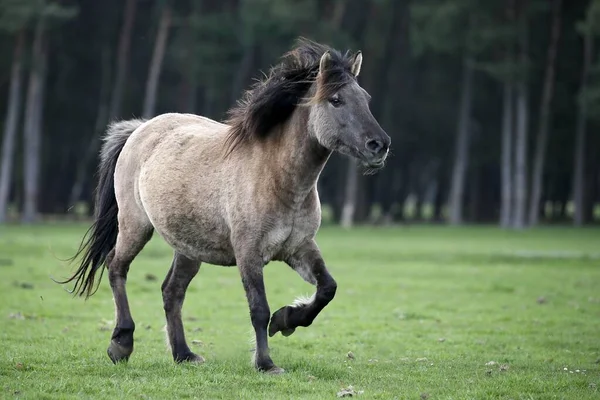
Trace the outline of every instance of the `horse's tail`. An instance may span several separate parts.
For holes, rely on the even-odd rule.
[[[136,129],[146,121],[134,119],[111,123],[108,127],[100,153],[100,162],[98,170],[99,179],[96,190],[94,221],[84,236],[77,252],[69,261],[73,261],[83,254],[81,262],[76,272],[69,279],[56,283],[64,284],[75,281],[74,287],[70,293],[81,296],[85,295],[86,299],[97,291],[108,256],[115,246],[118,233],[118,207],[114,187],[114,176],[117,160],[127,140]],[[97,271],[100,270],[100,276],[96,285],[95,284]]]

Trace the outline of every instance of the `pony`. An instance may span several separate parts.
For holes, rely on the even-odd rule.
[[[130,312],[126,289],[126,280],[131,263],[156,231],[174,249],[173,261],[161,287],[167,326],[167,335],[174,361],[203,363],[204,359],[190,350],[185,338],[181,312],[187,288],[203,262],[221,266],[237,266],[247,298],[256,344],[252,364],[259,371],[274,375],[284,372],[269,356],[268,338],[278,333],[288,337],[299,327],[308,327],[335,296],[338,284],[328,271],[315,239],[321,220],[321,210],[317,187],[318,178],[333,151],[358,159],[369,170],[378,170],[384,166],[391,140],[369,110],[370,96],[357,82],[363,59],[362,52],[345,53],[301,37],[293,48],[264,77],[247,90],[223,123],[193,114],[166,113],[147,120],[137,119],[109,123],[101,148],[95,202],[94,220],[72,260],[82,257],[75,274],[59,284],[75,283],[71,293],[87,298],[95,293],[106,267],[115,303],[116,323],[107,352],[112,362],[127,361],[133,352],[135,324]],[[313,296],[283,307],[271,314],[265,291],[262,268],[272,260],[283,261],[317,289]]]

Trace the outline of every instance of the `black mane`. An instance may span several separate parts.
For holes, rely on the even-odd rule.
[[[295,48],[283,56],[281,62],[271,68],[268,75],[245,92],[238,104],[228,112],[226,123],[231,126],[227,138],[228,146],[230,151],[242,143],[266,137],[272,132],[274,127],[286,121],[305,97],[312,84],[319,78],[320,84],[314,100],[320,100],[330,96],[355,77],[351,74],[352,58],[348,52],[342,54],[338,51],[327,46],[300,37]],[[331,59],[326,70],[318,76],[320,58],[328,51]]]

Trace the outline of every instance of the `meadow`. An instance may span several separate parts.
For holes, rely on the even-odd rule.
[[[357,228],[349,231],[324,226],[317,237],[328,267],[338,283],[337,296],[309,328],[299,328],[291,337],[276,336],[270,339],[272,359],[287,372],[280,376],[265,376],[251,368],[252,332],[246,300],[237,269],[204,265],[189,289],[183,311],[186,334],[193,350],[207,359],[203,365],[176,365],[172,360],[163,329],[165,324],[160,287],[173,253],[157,234],[132,265],[128,281],[129,298],[136,325],[135,350],[128,364],[113,365],[105,354],[113,327],[114,309],[106,274],[97,293],[87,301],[73,297],[49,278],[65,278],[72,268],[61,260],[72,256],[87,226],[83,224],[50,223],[38,226],[2,226],[0,230],[0,398],[60,399],[64,398],[129,399],[205,398],[210,399],[334,399],[344,389],[362,399],[600,399],[600,229],[545,228],[522,232],[507,232],[489,227],[454,228],[423,226],[384,228]],[[312,294],[313,289],[283,263],[270,263],[265,269],[267,293],[272,311],[292,302],[296,296]]]

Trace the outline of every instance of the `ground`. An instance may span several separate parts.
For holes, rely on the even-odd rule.
[[[363,399],[599,399],[600,393],[600,229],[549,228],[524,232],[507,232],[485,227],[455,229],[440,227],[364,228],[348,231],[326,226],[317,237],[329,268],[339,284],[337,296],[309,328],[300,328],[288,339],[279,334],[269,340],[274,361],[288,372],[281,376],[265,376],[251,369],[251,327],[243,289],[236,269],[204,265],[189,289],[183,313],[187,336],[193,350],[207,358],[204,365],[175,365],[165,344],[164,323],[160,286],[170,264],[171,250],[157,235],[132,265],[128,287],[133,316],[137,324],[135,350],[128,364],[114,366],[106,355],[114,317],[112,298],[105,274],[99,292],[88,300],[74,298],[49,279],[66,277],[70,269],[60,260],[71,256],[87,226],[83,225],[50,224],[33,227],[6,226],[0,228],[0,398],[168,398],[333,399],[344,388]],[[312,294],[313,288],[282,263],[270,263],[266,268],[266,285],[272,312],[298,296]]]

